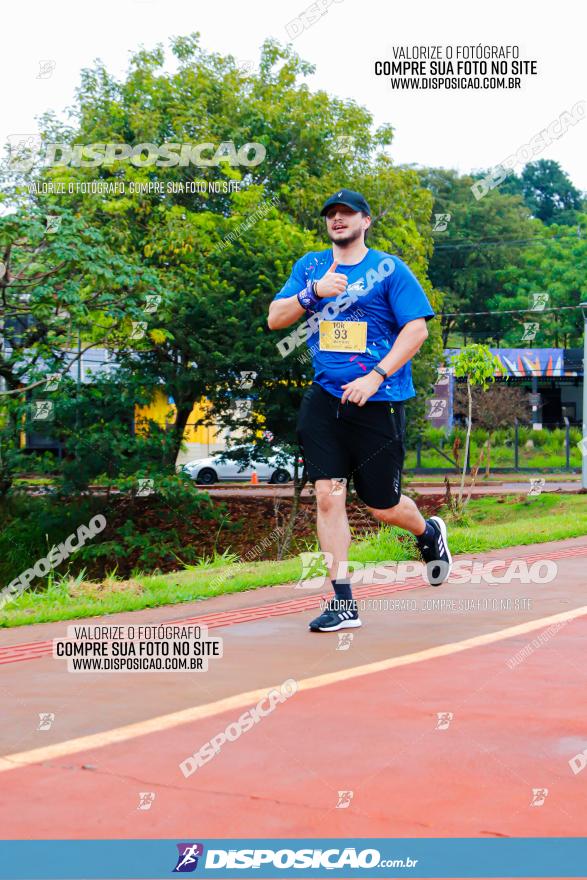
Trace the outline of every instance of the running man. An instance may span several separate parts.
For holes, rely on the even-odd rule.
[[[306,340],[313,357],[314,381],[301,402],[297,430],[308,481],[314,483],[317,505],[317,529],[321,550],[325,552],[334,593],[324,612],[309,624],[310,630],[322,632],[362,626],[348,576],[348,554],[351,538],[346,511],[346,487],[352,478],[356,492],[377,520],[406,529],[416,537],[430,584],[437,586],[447,579],[452,564],[444,521],[435,516],[425,520],[412,500],[400,492],[405,449],[405,401],[415,395],[409,363],[428,336],[427,321],[435,316],[423,289],[408,267],[397,257],[369,248],[364,240],[372,219],[369,205],[361,194],[343,188],[326,201],[321,212],[333,248],[306,254],[294,264],[291,276],[269,306],[268,327],[275,330],[290,326],[304,316],[303,332],[296,335]]]

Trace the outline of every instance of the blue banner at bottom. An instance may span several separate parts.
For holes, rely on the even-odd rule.
[[[291,878],[351,877],[362,878],[587,878],[587,838],[444,838],[278,839],[87,840],[73,841],[0,841],[0,880],[159,880],[190,874],[195,878]]]

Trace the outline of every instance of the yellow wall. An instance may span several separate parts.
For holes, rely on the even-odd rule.
[[[176,414],[176,406],[168,403],[167,396],[162,390],[157,389],[151,403],[147,406],[135,406],[135,420],[136,432],[140,433],[147,430],[145,419],[151,420],[162,426],[173,424]],[[184,441],[190,443],[212,443],[217,442],[220,432],[215,426],[195,425],[203,417],[208,403],[203,399],[195,404],[188,420],[184,434]]]

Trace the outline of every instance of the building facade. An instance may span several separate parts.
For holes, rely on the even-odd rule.
[[[520,386],[526,393],[534,427],[562,427],[567,417],[571,425],[581,424],[583,416],[582,407],[583,379],[583,349],[539,348],[513,349],[491,348],[492,353],[500,360],[501,368],[495,375],[495,382]],[[455,411],[455,387],[457,383],[451,368],[451,360],[461,349],[446,349],[444,353],[445,365],[439,372],[433,395],[429,402],[427,417],[432,426],[450,429],[461,414]]]

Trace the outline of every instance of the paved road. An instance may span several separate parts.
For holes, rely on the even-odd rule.
[[[290,497],[294,494],[292,485],[280,486],[265,484],[257,486],[244,485],[240,486],[229,486],[215,485],[207,489],[212,496],[225,497]],[[514,494],[519,495],[528,494],[531,487],[530,479],[524,482],[503,482],[492,484],[474,486],[472,492],[473,496]],[[547,483],[541,488],[541,492],[555,492],[567,494],[578,494],[581,489],[580,481],[555,481]],[[423,495],[445,495],[445,485],[424,485],[416,483],[405,483],[405,487],[410,491]],[[309,497],[312,491],[306,488],[302,493],[303,497]],[[457,483],[453,483],[452,488],[453,494],[458,487]]]
[[[501,576],[516,559],[518,576],[526,570],[557,572],[549,583],[449,583],[440,589],[429,588],[418,575],[378,585],[372,572],[356,590],[364,625],[348,643],[334,634],[309,634],[306,621],[316,613],[322,586],[318,578],[305,589],[284,585],[183,605],[110,616],[90,622],[111,625],[207,621],[212,635],[223,637],[224,657],[211,662],[207,673],[66,673],[64,661],[50,657],[50,639],[65,634],[65,624],[48,624],[5,631],[1,634],[0,687],[5,714],[0,731],[1,826],[4,838],[161,838],[236,837],[582,836],[585,832],[587,775],[573,775],[568,760],[587,746],[585,731],[587,608],[585,597],[586,538],[470,556],[477,564],[500,560],[494,571]],[[292,679],[298,684],[295,692],[186,779],[178,765],[225,729],[267,695],[268,689]],[[54,714],[48,730],[38,730],[40,713]],[[137,809],[143,792],[155,795],[148,809]],[[549,789],[542,805],[534,804],[537,789]]]

